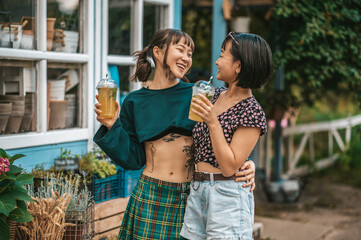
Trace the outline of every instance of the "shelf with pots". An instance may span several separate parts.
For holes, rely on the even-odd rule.
[[[19,22],[4,22],[0,23],[0,48],[5,48],[0,51],[0,57],[5,57],[9,59],[24,59],[39,60],[43,59],[52,60],[56,60],[72,62],[87,62],[89,57],[85,54],[78,54],[82,51],[82,46],[80,46],[80,35],[78,17],[76,13],[70,16],[57,16],[60,18],[47,18],[46,29],[46,51],[39,51],[37,41],[43,36],[37,36],[36,23],[35,17],[23,16]],[[18,52],[22,50],[22,54]],[[35,55],[33,51],[37,52]]]
[[[36,49],[36,44],[35,17],[23,16],[20,22],[6,22],[0,23],[0,47],[9,48],[19,49],[34,50]],[[47,51],[51,51],[53,45],[54,29],[55,18],[47,18]]]
[[[2,77],[0,81],[0,135],[5,134],[9,134],[32,131],[35,131],[35,120],[34,118],[36,114],[37,95],[35,92],[35,87],[33,84],[34,78],[32,74],[34,70],[33,64],[28,62],[2,61],[0,65],[0,73]]]
[[[48,129],[52,130],[57,129],[72,128],[77,126],[77,119],[79,119],[78,112],[78,85],[80,80],[78,71],[74,67],[69,69],[64,69],[61,74],[54,78],[48,79],[47,83],[48,93]],[[62,65],[52,64],[48,67],[60,67],[64,65]]]

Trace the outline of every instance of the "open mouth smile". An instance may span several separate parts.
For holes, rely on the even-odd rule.
[[[186,68],[186,66],[182,64],[178,64],[180,63],[176,64],[178,68],[180,68],[183,72]]]

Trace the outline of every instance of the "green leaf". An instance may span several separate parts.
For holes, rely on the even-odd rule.
[[[31,184],[33,184],[33,176],[29,174],[21,174],[17,176],[16,181],[17,181],[22,184],[26,185]]]
[[[33,218],[33,216],[28,212],[25,213],[25,214],[18,208],[15,209],[15,210],[10,213],[9,217],[14,221],[21,223],[23,223],[31,221]]]
[[[0,148],[0,157],[7,158],[9,159],[10,157],[6,152],[4,149]]]
[[[19,188],[15,188],[15,189],[9,192],[8,195],[16,200],[31,201],[33,201],[31,197],[30,197],[25,189]]]
[[[27,206],[25,202],[25,201],[20,200],[16,200],[17,207],[25,214],[27,211]]]
[[[2,214],[0,214],[0,233],[1,239],[9,239],[10,237],[10,230],[7,224],[6,220],[6,216]]]
[[[0,213],[5,214],[3,215],[9,216],[9,213],[14,209],[16,205],[16,201],[10,195],[9,197],[9,193],[5,194],[0,195]]]
[[[10,175],[8,171],[7,173],[3,173],[0,175],[1,179],[1,181],[6,180],[4,179],[12,180],[12,181],[16,180],[16,177],[12,174],[10,172]]]
[[[25,157],[25,155],[23,154],[17,154],[13,156],[9,159],[10,164],[11,163],[12,163],[16,160],[20,158]]]
[[[14,173],[14,174],[22,172],[23,169],[14,165],[10,165],[9,168],[9,173]]]

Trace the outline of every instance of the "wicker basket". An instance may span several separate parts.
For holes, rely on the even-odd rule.
[[[7,224],[10,230],[10,236],[9,240],[15,240],[15,236],[17,228],[17,222],[14,221],[8,218],[7,219]]]

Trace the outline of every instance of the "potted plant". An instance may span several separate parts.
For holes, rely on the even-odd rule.
[[[95,202],[99,202],[107,200],[118,197],[120,197],[120,190],[119,177],[117,174],[117,169],[116,165],[107,160],[105,153],[101,151],[94,150],[82,156],[79,163],[80,167],[80,172],[88,177],[92,179],[92,188]]]
[[[249,32],[249,26],[251,19],[249,9],[248,10],[247,6],[243,6],[237,3],[237,1],[236,0],[231,10],[231,17],[232,15],[231,22],[230,21],[232,31],[237,32]]]
[[[34,234],[29,236],[29,231],[33,234],[33,232],[37,234],[36,237],[41,236],[41,239],[51,240],[54,239],[91,239],[94,233],[93,220],[93,203],[91,195],[86,186],[82,189],[79,188],[83,180],[79,174],[67,175],[48,173],[45,177],[42,185],[36,193],[33,187],[27,188],[28,192],[35,200],[36,204],[29,204],[29,209],[33,210],[40,206],[41,211],[33,212],[37,221],[22,224],[20,234],[22,236],[27,235],[31,239],[35,239]],[[42,227],[40,232],[36,226]],[[52,216],[52,221],[48,218]]]
[[[94,176],[96,178],[104,178],[115,175],[117,173],[117,169],[116,165],[111,163],[111,161],[107,156],[102,150],[93,150],[93,151],[86,154],[82,155],[79,161],[79,168],[83,175],[85,174],[86,175]]]
[[[14,237],[15,232],[11,232],[9,226],[14,226],[13,224],[9,224],[9,222],[14,221],[20,223],[28,222],[33,219],[32,215],[27,210],[26,202],[33,202],[32,198],[28,194],[24,186],[24,185],[28,185],[33,183],[33,178],[31,175],[23,173],[23,169],[13,164],[16,159],[26,156],[22,154],[18,154],[11,157],[4,149],[0,148],[0,235],[5,237],[5,239],[10,239]]]
[[[94,203],[92,199],[91,193],[88,189],[86,185],[84,179],[82,185],[85,188],[81,189],[79,188],[81,184],[81,177],[77,174],[73,179],[74,184],[70,185],[68,183],[68,192],[71,192],[71,197],[69,205],[66,211],[66,222],[73,224],[73,226],[69,226],[66,230],[64,237],[65,240],[71,240],[92,239],[94,232]]]
[[[40,199],[47,198],[52,198],[53,192],[57,191],[61,197],[65,194],[70,194],[70,199],[65,214],[65,221],[68,225],[65,230],[63,239],[75,240],[80,239],[91,239],[94,233],[94,227],[93,223],[94,213],[93,209],[94,205],[92,199],[91,193],[84,182],[85,181],[79,174],[71,175],[59,175],[51,174],[45,177],[44,185],[38,189],[40,190],[34,195]]]
[[[61,178],[64,174],[64,172],[55,170],[55,167],[51,167],[50,169],[46,169],[44,168],[44,164],[37,164],[31,171],[31,173],[30,173],[33,177],[33,186],[34,192],[37,192],[39,187],[43,186],[44,184],[45,177],[50,175],[51,174],[55,175],[57,179],[58,178]]]
[[[58,158],[54,159],[54,166],[55,170],[60,171],[78,171],[79,169],[79,155],[73,154],[72,155],[71,150],[69,150],[61,148],[60,151],[60,155]]]
[[[40,199],[36,197],[32,197],[35,201],[28,204],[27,208],[29,212],[33,215],[34,219],[30,222],[19,224],[17,234],[17,239],[23,239],[21,240],[32,239],[53,240],[62,239],[67,227],[75,225],[70,223],[66,223],[65,218],[65,212],[67,208],[70,201],[70,194],[65,193],[61,196],[57,191],[52,191],[52,198],[44,198]],[[28,189],[30,195],[34,196],[33,187]]]
[[[76,53],[78,48],[79,36],[79,13],[78,9],[72,10],[74,11],[63,13],[57,17],[55,26],[56,26],[54,38],[54,51],[61,52]]]

